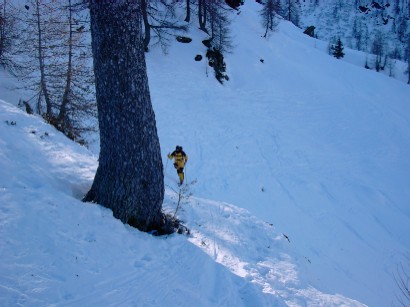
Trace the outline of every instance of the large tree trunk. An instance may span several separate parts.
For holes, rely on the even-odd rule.
[[[141,23],[140,1],[136,0],[97,1],[90,0],[91,29],[99,125],[100,131],[100,147],[99,164],[92,187],[83,200],[92,201],[112,209],[114,216],[122,221],[145,231],[158,228],[163,222],[162,204],[164,195],[163,168],[154,114],[151,103],[147,77]]]

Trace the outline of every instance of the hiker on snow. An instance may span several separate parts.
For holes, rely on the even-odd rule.
[[[174,166],[177,171],[180,180],[180,184],[181,186],[184,180],[184,174],[183,170],[185,165],[188,160],[188,156],[186,154],[183,150],[181,146],[176,146],[176,148],[171,154],[167,154],[169,159],[174,159]]]

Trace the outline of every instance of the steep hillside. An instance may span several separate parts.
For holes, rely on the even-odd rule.
[[[178,44],[172,47],[167,57],[160,57],[155,52],[148,54],[150,82],[164,157],[176,145],[183,145],[191,159],[186,171],[189,179],[197,179],[195,195],[229,202],[247,209],[258,217],[276,226],[278,231],[288,234],[295,249],[312,261],[308,265],[309,283],[335,290],[373,306],[390,304],[394,297],[395,284],[392,275],[403,254],[409,250],[410,242],[406,235],[409,231],[408,190],[410,167],[407,157],[410,149],[409,128],[409,104],[410,90],[407,85],[377,73],[336,60],[316,47],[321,43],[302,34],[301,30],[285,22],[281,23],[280,29],[267,40],[262,38],[263,31],[258,22],[258,4],[251,2],[241,8],[241,14],[234,16],[235,52],[226,56],[227,70],[230,80],[221,87],[215,80],[210,69],[205,62],[194,62],[195,55],[206,53],[201,41],[206,35],[193,33],[193,41],[190,45]],[[347,50],[347,57],[358,57],[358,53]],[[169,164],[167,172],[174,172]]]
[[[195,28],[188,34],[193,40],[188,44],[173,42],[166,57],[155,47],[147,54],[150,87],[162,150],[166,187],[165,210],[175,213],[178,198],[177,175],[166,154],[180,144],[189,156],[186,174],[189,189],[177,214],[191,230],[191,237],[176,235],[158,238],[137,231],[112,218],[112,212],[99,206],[84,204],[80,200],[91,184],[97,164],[97,157],[84,148],[72,143],[34,116],[29,116],[6,102],[0,102],[0,156],[0,235],[6,240],[0,240],[0,305],[46,305],[243,306],[388,306],[395,302],[398,289],[393,277],[399,264],[410,251],[410,209],[408,205],[410,178],[410,87],[404,83],[352,64],[365,58],[365,54],[346,49],[346,61],[337,60],[325,53],[326,43],[310,38],[290,23],[282,22],[277,31],[265,40],[259,18],[260,4],[248,0],[239,14],[232,14],[235,51],[225,55],[229,80],[222,85],[216,79],[206,61],[194,61],[195,55],[205,56],[206,48],[201,42],[207,35]],[[1,75],[0,99],[16,104],[22,94],[4,89],[5,76]],[[98,142],[91,150],[98,155]]]
[[[184,194],[182,205],[177,212],[178,192],[171,174],[167,173],[167,185],[164,209],[184,219],[190,228],[190,236],[174,235],[163,237],[154,237],[123,224],[112,216],[112,211],[97,205],[83,203],[79,200],[89,188],[97,165],[97,158],[84,148],[72,142],[37,116],[27,114],[13,105],[0,100],[0,166],[2,170],[0,174],[0,250],[2,257],[0,264],[0,306],[78,305],[83,306],[233,306],[292,306],[309,305],[322,306],[337,305],[364,306],[358,302],[338,294],[328,294],[313,287],[302,273],[306,265],[306,258],[295,251],[283,235],[277,232],[273,226],[252,216],[248,211],[226,203],[204,199]]]

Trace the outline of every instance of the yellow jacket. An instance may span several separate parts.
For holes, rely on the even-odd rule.
[[[179,151],[176,151],[176,150],[170,154],[168,154],[168,158],[170,159],[174,159],[174,164],[175,168],[183,168],[188,160],[188,156],[186,154],[183,150]]]

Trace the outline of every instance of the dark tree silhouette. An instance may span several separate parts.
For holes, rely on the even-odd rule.
[[[260,14],[262,18],[262,24],[265,30],[265,33],[263,37],[267,37],[269,32],[273,32],[276,28],[278,23],[276,20],[276,16],[281,9],[280,2],[281,1],[275,0],[267,0],[263,8],[260,13]]]
[[[144,29],[144,43],[145,51],[148,51],[152,38],[156,38],[156,44],[159,44],[165,52],[170,42],[174,37],[174,32],[183,32],[187,31],[187,25],[179,23],[175,11],[175,4],[169,3],[165,1],[149,0],[140,0]]]
[[[100,136],[100,146],[99,165],[91,188],[83,201],[95,202],[112,209],[115,217],[143,231],[161,228],[166,221],[162,210],[164,191],[163,166],[160,151],[160,146],[156,128],[156,123],[150,97],[144,51],[144,44],[142,34],[140,0],[99,1],[91,0],[89,5],[90,9],[92,44]]]
[[[299,26],[300,16],[300,5],[299,0],[287,0],[283,2],[282,9],[282,17],[283,17],[297,26]]]
[[[336,45],[332,47],[332,53],[334,57],[338,59],[343,58],[345,54],[344,54],[343,50],[344,50],[343,44],[340,38],[338,38]]]
[[[410,34],[408,34],[407,39],[407,45],[405,51],[405,59],[407,63],[407,66],[408,82],[406,83],[410,84]]]
[[[375,57],[374,61],[374,65],[377,72],[384,69],[384,65],[382,64],[382,60],[385,55],[386,51],[386,44],[384,35],[379,31],[377,31],[375,35],[375,37],[372,44],[372,48],[371,50]]]

